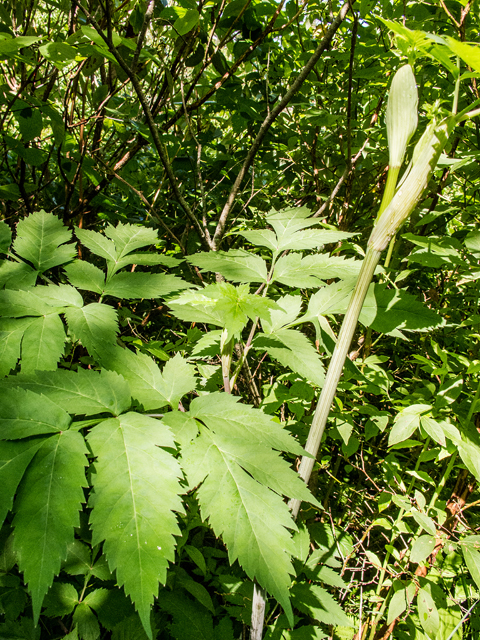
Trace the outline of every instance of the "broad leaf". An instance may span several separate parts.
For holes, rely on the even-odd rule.
[[[445,324],[444,319],[438,314],[419,301],[413,296],[402,290],[387,289],[386,285],[372,284],[369,288],[359,319],[361,323],[381,333],[402,337],[400,330],[409,331],[426,331]]]
[[[178,352],[173,359],[172,357],[165,365],[162,372],[163,384],[161,388],[161,392],[167,400],[171,407],[174,409],[178,408],[179,402],[184,395],[196,388],[196,380],[194,372],[194,367],[189,365]]]
[[[440,623],[438,610],[432,596],[426,588],[419,588],[417,596],[418,612],[421,625],[429,637],[435,637],[438,632]]]
[[[63,304],[49,304],[47,300],[42,299],[42,294],[47,287],[32,287],[32,288],[19,291],[10,289],[0,291],[0,316],[10,317],[39,316],[47,315],[53,313],[60,313],[65,310]]]
[[[320,316],[330,315],[340,313],[345,313],[353,290],[355,285],[355,280],[351,280],[342,281],[325,286],[320,289],[310,298],[306,314],[299,319],[298,323],[301,323],[315,320]]]
[[[188,259],[189,262],[200,268],[202,272],[218,272],[233,282],[245,283],[250,282],[266,282],[268,274],[265,261],[259,256],[241,249],[213,252],[198,253]]]
[[[84,260],[76,260],[64,268],[70,283],[74,286],[80,289],[102,294],[105,287],[105,274],[96,266]]]
[[[230,562],[238,561],[251,579],[255,578],[279,601],[290,618],[292,614],[288,590],[293,572],[290,557],[295,551],[288,529],[296,529],[286,504],[280,496],[255,480],[238,465],[235,460],[216,443],[215,434],[204,428],[202,434],[192,444],[184,446],[182,452],[183,465],[191,488],[201,484],[198,493],[203,519],[208,519],[216,535],[222,536],[228,548]],[[225,518],[225,512],[230,516]]]
[[[462,541],[461,546],[466,565],[476,585],[480,588],[480,542],[477,536],[470,536]]]
[[[178,354],[166,364],[162,373],[152,358],[142,353],[134,353],[127,349],[116,348],[105,354],[102,358],[102,364],[108,369],[121,373],[129,383],[132,397],[146,410],[157,409],[169,404],[177,410],[180,398],[187,393],[195,388],[195,378],[193,374],[193,367],[187,364]]]
[[[279,308],[277,304],[267,298],[260,297],[249,293],[248,285],[241,285],[236,287],[228,283],[210,285],[199,291],[189,291],[182,294],[177,298],[169,301],[168,305],[175,316],[183,320],[209,323],[226,328],[228,333],[227,341],[241,331],[249,319],[255,320],[257,317],[270,319],[270,310]]]
[[[108,261],[114,264],[117,258],[117,253],[114,242],[97,232],[90,230],[75,228],[75,234],[82,244],[88,248],[93,253],[102,257]]]
[[[92,545],[104,542],[104,549],[111,571],[116,570],[117,579],[135,604],[147,634],[151,637],[150,622],[150,607],[158,590],[158,581],[165,583],[168,563],[174,559],[174,535],[180,535],[174,511],[182,512],[182,504],[178,494],[182,491],[178,481],[182,471],[175,459],[160,447],[175,448],[170,431],[161,422],[135,413],[128,413],[117,419],[108,419],[92,429],[88,437],[89,443],[97,460],[95,467],[94,490],[89,503],[93,510],[91,516],[91,524],[93,531]]]
[[[255,337],[252,343],[252,348],[265,351],[273,358],[285,366],[304,377],[318,386],[322,386],[325,378],[325,371],[319,356],[307,337],[298,331],[290,329],[281,329],[270,335],[264,334],[260,334]]]
[[[116,344],[116,336],[118,329],[118,323],[117,312],[110,306],[98,303],[92,303],[80,309],[76,308],[70,308],[66,310],[65,315],[70,332],[74,335],[75,339],[80,340],[83,345],[93,357],[99,357],[99,355]]]
[[[0,220],[0,253],[6,254],[10,246],[12,239],[12,233],[10,228],[4,220]]]
[[[340,606],[329,593],[318,585],[302,582],[294,585],[291,591],[293,603],[299,610],[307,614],[319,622],[329,625],[351,627],[352,623]]]
[[[13,501],[18,485],[22,478],[26,469],[36,452],[43,443],[43,439],[34,438],[18,441],[0,441],[0,484],[2,488],[0,496],[0,527],[2,526],[8,511],[12,509]]]
[[[136,249],[149,245],[154,245],[158,243],[158,232],[152,228],[128,224],[119,223],[116,227],[108,225],[104,234],[114,241],[119,260]]]
[[[15,532],[14,544],[18,555],[18,564],[23,573],[31,594],[34,620],[38,620],[43,599],[67,554],[67,546],[74,536],[74,527],[79,526],[79,510],[84,499],[83,487],[87,485],[85,476],[86,456],[87,451],[83,438],[78,432],[64,431],[47,439],[38,451],[28,468],[20,485],[17,497],[14,504],[15,516],[13,521]]]
[[[430,405],[417,404],[419,405],[412,405],[399,412],[395,418],[393,428],[389,435],[388,445],[391,446],[404,441],[411,437],[420,424],[420,415],[431,409]]]
[[[302,303],[301,296],[286,295],[275,301],[280,309],[278,310],[272,310],[270,313],[270,318],[262,320],[262,327],[265,332],[269,334],[273,333],[286,325],[293,323],[299,315]]]
[[[416,563],[425,562],[427,558],[431,555],[435,547],[436,542],[436,538],[434,536],[426,535],[420,535],[414,543],[411,550],[410,559],[411,563]]]
[[[198,429],[199,427],[197,421],[191,417],[189,413],[177,411],[173,411],[164,415],[163,421],[170,429],[173,435],[175,441],[182,445],[188,444],[198,436]]]
[[[7,375],[15,366],[20,356],[22,338],[26,329],[34,319],[32,318],[20,318],[16,319],[10,318],[0,318],[0,376]]]
[[[2,401],[0,405],[0,432],[1,438],[10,440],[45,434],[54,434],[68,429],[71,421],[70,416],[61,408],[45,396],[39,395],[31,391],[15,388],[1,388]]]
[[[38,271],[34,270],[30,265],[24,262],[20,263],[12,261],[4,261],[0,266],[0,288],[4,287],[8,289],[27,289],[33,287],[37,281]]]
[[[151,266],[163,265],[172,268],[177,266],[183,262],[184,260],[157,253],[149,252],[140,252],[138,253],[132,253],[125,256],[116,262],[116,269],[118,270],[128,265],[134,264],[138,265]]]
[[[5,380],[0,385],[0,389],[7,386],[26,389],[45,396],[60,407],[68,407],[70,414],[83,415],[94,415],[99,413],[108,412],[116,416],[130,408],[131,396],[129,385],[123,377],[112,371],[101,370],[101,372],[80,369],[77,371],[59,370],[52,372],[43,371],[31,376],[18,375]]]
[[[28,325],[25,330],[22,343],[22,355],[21,368],[23,373],[28,373],[38,370],[53,370],[57,368],[57,364],[64,351],[64,344],[66,337],[63,323],[58,315],[54,314],[50,314],[33,319]]]
[[[32,263],[36,270],[42,272],[71,260],[76,253],[74,244],[62,246],[71,239],[72,234],[59,218],[42,210],[32,214],[19,222],[17,226],[17,235],[12,248],[23,258]]]
[[[104,295],[107,295],[120,298],[134,299],[143,298],[156,298],[163,297],[177,291],[190,288],[190,284],[175,276],[171,275],[134,272],[135,273],[124,272],[115,274],[112,278],[108,280],[104,290]]]
[[[190,409],[187,415],[208,423],[209,427],[220,434],[229,435],[234,438],[246,438],[249,442],[269,446],[278,450],[290,452],[297,455],[301,455],[305,452],[295,439],[271,416],[265,414],[259,410],[239,402],[240,398],[227,394],[218,392],[195,398],[190,405]]]

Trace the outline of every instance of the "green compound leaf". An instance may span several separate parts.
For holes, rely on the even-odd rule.
[[[120,223],[115,227],[108,225],[104,234],[114,241],[119,260],[139,248],[149,245],[154,245],[158,243],[158,234],[156,230],[143,226],[138,226],[130,224],[125,224]]]
[[[0,318],[0,376],[7,375],[16,364],[20,356],[22,339],[26,329],[34,319],[32,318],[20,318],[16,319],[10,318]]]
[[[133,272],[135,273],[123,272],[114,275],[107,283],[104,289],[104,294],[119,298],[135,299],[144,298],[149,299],[163,297],[179,290],[192,288],[190,284],[175,276],[171,275]]]
[[[38,272],[32,268],[29,264],[10,261],[4,261],[0,266],[0,287],[4,287],[8,289],[27,289],[33,287],[37,281]]]
[[[310,584],[303,582],[293,586],[291,591],[293,603],[300,611],[306,613],[319,622],[330,625],[351,627],[352,623],[340,606],[327,591],[316,584]]]
[[[59,316],[55,314],[50,314],[33,319],[26,328],[23,336],[22,347],[22,356],[21,369],[23,373],[29,373],[38,370],[53,370],[57,368],[57,364],[64,351],[64,345],[66,337],[63,323]]]
[[[31,262],[37,271],[42,272],[69,261],[74,257],[76,252],[73,244],[62,246],[71,239],[72,234],[56,216],[41,210],[20,221],[17,226],[17,235],[12,248],[23,258]]]
[[[43,439],[35,438],[18,441],[0,441],[0,482],[2,489],[0,496],[0,527],[2,526],[7,514],[12,508],[14,495],[28,465],[39,448],[43,443]]]
[[[201,483],[198,494],[203,519],[208,519],[216,535],[221,536],[228,548],[230,564],[237,559],[252,581],[255,577],[281,604],[289,617],[293,617],[289,597],[290,575],[294,573],[290,558],[295,551],[289,529],[297,529],[281,496],[255,480],[225,451],[213,432],[203,428],[200,436],[191,444],[184,446],[182,450],[183,465],[191,488]]]
[[[192,264],[201,268],[201,272],[218,272],[233,282],[245,283],[250,282],[267,282],[267,269],[265,261],[257,255],[241,249],[235,250],[198,253],[187,259]]]
[[[108,369],[121,373],[129,383],[132,397],[143,406],[144,410],[158,409],[168,404],[177,410],[179,400],[187,393],[195,389],[196,380],[193,374],[193,367],[185,362],[182,357],[178,354],[166,364],[162,373],[153,359],[142,353],[134,353],[127,349],[116,348],[111,350],[102,357],[102,365]]]
[[[12,440],[36,435],[53,434],[69,429],[71,420],[70,415],[49,399],[28,390],[1,387],[2,402],[0,404],[0,432],[3,439]]]
[[[98,303],[93,303],[81,308],[70,308],[66,310],[65,315],[70,332],[79,340],[88,351],[92,357],[98,357],[109,348],[113,347],[116,343],[116,337],[118,329],[118,321],[117,312],[110,306]]]
[[[19,387],[45,396],[60,407],[68,407],[69,413],[77,415],[93,415],[106,412],[116,416],[130,408],[131,402],[131,395],[129,385],[123,377],[112,371],[103,370],[99,372],[92,370],[84,370],[80,369],[77,371],[59,370],[52,372],[43,371],[33,375],[17,375],[0,383],[0,389],[7,386],[12,387]]]
[[[413,296],[401,290],[387,289],[386,285],[372,284],[369,288],[359,319],[362,324],[371,328],[376,331],[403,338],[401,331],[426,331],[445,324],[445,320],[438,314],[419,301]]]
[[[241,331],[249,319],[254,320],[258,317],[269,320],[271,309],[279,309],[278,305],[270,299],[250,294],[248,285],[233,286],[229,283],[216,283],[198,291],[193,290],[183,293],[179,297],[169,301],[168,305],[176,317],[183,320],[209,323],[226,328],[228,333],[227,340],[229,340]]]
[[[14,506],[15,516],[13,522],[15,532],[14,546],[18,556],[18,563],[31,592],[34,621],[38,620],[43,599],[67,555],[67,545],[74,539],[74,527],[79,526],[79,510],[84,499],[83,487],[87,485],[85,474],[87,448],[81,435],[73,431],[65,431],[46,439],[30,464],[20,485]]]
[[[271,357],[313,383],[318,386],[322,386],[325,378],[325,371],[319,356],[315,349],[306,336],[298,331],[290,329],[281,329],[270,335],[263,334],[257,335],[252,342],[252,348],[266,351]]]
[[[251,406],[239,403],[240,398],[227,394],[218,392],[195,398],[191,403],[189,412],[184,414],[208,423],[209,427],[217,433],[236,438],[245,438],[249,442],[271,447],[280,451],[287,451],[297,455],[301,455],[305,452],[292,435],[270,416]]]
[[[162,591],[159,600],[159,606],[173,617],[173,622],[170,628],[170,632],[176,640],[213,640],[214,636],[212,616],[208,612],[201,604],[192,600],[182,592],[174,592]]]
[[[269,334],[274,333],[286,325],[293,323],[297,318],[300,313],[302,302],[301,296],[286,295],[275,301],[280,308],[280,309],[271,311],[269,320],[264,319],[262,322],[262,327],[265,333]]]
[[[147,266],[154,266],[161,265],[172,268],[177,266],[183,262],[184,260],[161,254],[145,252],[135,253],[129,254],[121,258],[116,264],[117,270],[131,264]]]
[[[10,228],[5,221],[1,220],[0,223],[0,253],[6,254],[10,246],[12,239],[12,233]]]
[[[51,587],[47,595],[44,600],[43,604],[46,609],[43,613],[49,617],[62,617],[71,613],[80,600],[76,589],[72,584],[66,583],[55,582]]]
[[[117,253],[114,242],[106,238],[100,233],[90,230],[75,228],[75,234],[82,244],[88,248],[91,252],[104,258],[109,262],[115,263],[117,257]]]
[[[151,639],[150,618],[150,607],[158,590],[158,582],[165,583],[168,563],[174,559],[175,536],[180,534],[174,511],[183,512],[182,504],[178,495],[182,490],[178,482],[181,472],[178,462],[168,453],[159,447],[174,448],[173,438],[168,428],[159,421],[134,413],[128,413],[117,419],[110,419],[93,428],[88,437],[88,441],[97,460],[94,484],[95,490],[90,499],[92,510],[93,546],[104,541],[104,549],[111,571],[116,570],[117,579],[135,604],[147,634]]]
[[[290,617],[291,611],[288,591],[292,569],[290,558],[296,552],[289,530],[297,530],[282,495],[292,496],[316,504],[315,500],[287,463],[270,447],[300,451],[300,447],[277,423],[257,409],[239,404],[231,395],[218,393],[199,397],[192,401],[188,419],[194,417],[199,420],[200,435],[193,440],[193,432],[182,442],[182,461],[191,488],[200,485],[198,493],[203,518],[208,519],[216,534],[222,537],[228,548],[231,564],[237,559],[251,579],[256,578],[282,605]]]
[[[11,318],[29,316],[41,316],[53,313],[60,313],[64,311],[64,305],[60,304],[49,304],[47,298],[42,300],[42,294],[47,287],[32,287],[32,288],[19,291],[10,289],[0,291],[0,315]]]
[[[92,291],[99,294],[102,294],[105,287],[105,276],[104,272],[94,265],[83,260],[76,260],[65,267],[65,271],[70,282],[73,286],[83,290]]]

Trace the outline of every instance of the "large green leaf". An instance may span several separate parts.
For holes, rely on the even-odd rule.
[[[18,485],[22,478],[27,467],[38,449],[43,444],[43,439],[34,438],[17,441],[0,441],[0,482],[2,489],[0,496],[0,527],[2,526],[8,511],[12,509],[13,501]]]
[[[0,388],[11,387],[18,387],[32,391],[48,398],[60,407],[68,407],[70,414],[83,415],[94,415],[99,413],[108,412],[116,416],[130,408],[131,396],[129,385],[123,377],[112,371],[103,370],[99,371],[80,369],[76,371],[62,370],[51,372],[43,371],[33,375],[17,375],[0,382]]]
[[[67,554],[67,545],[74,539],[74,527],[79,526],[79,510],[84,499],[83,487],[87,486],[85,472],[87,450],[82,436],[77,432],[67,430],[46,439],[30,464],[21,482],[14,505],[15,516],[13,521],[15,532],[14,545],[18,555],[18,564],[23,573],[31,594],[34,620],[38,620],[43,599]]]
[[[70,308],[66,310],[65,315],[69,329],[76,339],[81,341],[83,345],[93,357],[98,357],[104,352],[116,344],[116,337],[118,329],[118,323],[117,312],[110,306],[98,303],[92,303],[82,308]]]
[[[250,282],[266,282],[268,274],[265,261],[259,256],[241,249],[233,249],[226,252],[222,251],[214,252],[197,253],[193,257],[189,257],[188,261],[196,266],[200,267],[202,272],[218,272],[233,282],[245,283]]]
[[[344,279],[356,277],[360,271],[361,261],[323,254],[316,254],[307,256],[302,258],[301,254],[292,253],[280,258],[275,265],[273,276],[272,280],[281,282],[289,286],[305,288],[312,288],[322,286],[323,281],[333,278],[340,278]]]
[[[117,259],[117,253],[114,242],[105,237],[100,233],[90,230],[75,228],[75,234],[82,244],[88,248],[91,252],[104,258],[113,265]]]
[[[118,256],[118,260],[139,248],[149,245],[154,245],[158,243],[158,234],[156,230],[142,225],[135,225],[119,223],[116,227],[108,225],[104,234],[114,241]]]
[[[175,316],[183,320],[198,322],[205,322],[227,328],[228,340],[240,332],[246,324],[249,318],[254,320],[258,317],[269,319],[271,309],[279,309],[278,305],[271,300],[249,293],[248,285],[241,285],[236,287],[228,283],[216,283],[198,291],[193,290],[183,293],[178,297],[169,301],[168,305]]]
[[[28,373],[38,370],[52,370],[56,369],[58,361],[63,354],[64,348],[64,344],[66,337],[63,323],[57,314],[50,314],[33,319],[28,325],[25,330],[22,343],[22,353],[21,368],[23,373]]]
[[[0,438],[11,440],[43,434],[54,434],[68,429],[71,421],[69,414],[45,396],[39,395],[31,391],[17,388],[1,388],[2,401],[0,405]]]
[[[286,504],[278,494],[253,479],[217,442],[215,432],[202,428],[202,434],[192,443],[182,448],[183,465],[191,488],[201,484],[198,493],[203,519],[208,519],[216,535],[221,536],[228,548],[230,562],[238,561],[251,579],[256,578],[282,605],[288,616],[293,618],[289,597],[290,576],[294,571],[289,557],[294,554],[295,549],[288,529],[297,529]]]
[[[262,320],[262,327],[265,333],[273,333],[286,325],[293,323],[299,315],[302,304],[302,300],[301,296],[286,295],[275,301],[280,309],[270,311],[270,318]]]
[[[96,458],[94,488],[90,501],[92,507],[91,522],[93,533],[92,545],[104,542],[104,548],[111,571],[116,570],[117,579],[135,604],[147,634],[151,639],[150,618],[150,607],[158,590],[158,581],[165,583],[168,563],[174,559],[174,535],[180,535],[174,511],[182,512],[182,504],[178,494],[182,492],[178,480],[182,472],[176,460],[160,447],[174,448],[173,438],[167,427],[159,421],[134,413],[128,413],[117,419],[108,419],[92,429],[88,437],[89,443]]]
[[[229,394],[215,393],[207,396],[201,396],[192,401],[189,412],[178,416],[176,422],[199,419],[200,436],[194,439],[194,431],[189,424],[182,445],[182,459],[190,487],[200,486],[198,494],[203,517],[209,520],[216,534],[222,536],[228,548],[230,562],[239,561],[250,578],[254,578],[280,601],[290,617],[291,613],[288,591],[292,569],[290,558],[295,549],[288,529],[297,529],[281,496],[285,495],[317,503],[287,463],[272,448],[290,450],[299,453],[300,447],[280,425],[257,409],[240,404]]]
[[[32,288],[19,291],[11,289],[0,291],[0,315],[6,317],[41,316],[47,315],[53,313],[60,313],[64,311],[64,305],[60,304],[49,304],[48,300],[42,298],[42,294],[47,287],[32,287]]]
[[[291,590],[293,603],[299,610],[307,614],[316,620],[328,625],[352,627],[352,623],[340,606],[327,591],[316,584],[310,584],[301,582],[294,585]]]
[[[313,321],[319,318],[319,316],[323,316],[340,313],[345,313],[353,290],[356,282],[350,278],[349,280],[337,282],[321,288],[310,298],[306,314],[299,319],[298,323]]]
[[[34,286],[37,280],[38,272],[25,262],[17,262],[6,260],[0,264],[0,288],[3,287],[10,289],[26,289]]]
[[[10,228],[4,220],[0,220],[0,253],[6,254],[10,246],[12,239],[12,233]]]
[[[134,353],[127,349],[116,348],[110,351],[103,356],[101,361],[104,367],[122,374],[129,383],[132,397],[143,406],[144,410],[158,409],[168,404],[177,410],[179,400],[187,393],[195,388],[196,384],[192,366],[187,364],[178,354],[165,365],[162,373],[153,359],[142,353]]]
[[[16,364],[20,357],[21,343],[25,330],[34,319],[32,318],[0,318],[0,376],[7,375]]]
[[[217,392],[195,398],[190,405],[190,409],[187,415],[208,423],[211,429],[220,433],[228,434],[234,438],[246,438],[249,442],[261,445],[267,445],[277,450],[286,451],[299,455],[304,453],[303,449],[287,430],[272,417],[257,409],[239,402],[240,398],[224,393]]]
[[[305,335],[296,330],[288,329],[281,329],[271,334],[260,334],[255,337],[252,343],[252,348],[265,351],[273,358],[285,366],[304,377],[318,386],[322,386],[325,378],[325,373],[323,365],[314,347]]]
[[[361,323],[379,332],[402,337],[401,330],[408,331],[427,331],[444,324],[445,320],[438,314],[419,301],[413,296],[402,290],[388,289],[384,284],[372,284],[369,288],[359,319]]]
[[[124,272],[115,274],[112,278],[108,280],[104,290],[104,294],[120,298],[134,299],[143,298],[157,298],[165,296],[182,289],[191,288],[190,284],[175,276],[171,275],[134,272],[135,273]]]
[[[76,260],[65,267],[65,271],[70,283],[74,286],[80,289],[102,294],[105,287],[105,276],[104,272],[94,265],[84,260]]]
[[[18,223],[17,228],[17,236],[13,245],[14,250],[23,258],[31,262],[38,271],[42,272],[71,260],[75,254],[75,246],[71,244],[67,246],[63,245],[71,239],[72,234],[57,217],[42,210],[32,214]]]

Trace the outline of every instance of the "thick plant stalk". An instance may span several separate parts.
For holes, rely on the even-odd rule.
[[[416,150],[416,159],[409,173],[379,218],[369,239],[367,251],[337,342],[318,403],[305,449],[312,457],[303,457],[299,469],[300,476],[308,483],[316,458],[338,383],[367,291],[382,252],[388,245],[391,239],[412,212],[424,191],[451,132],[458,120],[453,116],[449,116],[441,121],[436,127],[431,127],[418,143]],[[297,516],[301,502],[293,498],[289,504],[293,517]]]
[[[382,253],[369,246],[340,331],[337,342],[317,406],[305,448],[313,457],[303,456],[298,473],[307,484],[311,474],[330,410],[336,391],[337,387],[365,297],[376,267]],[[301,502],[296,499],[292,499],[289,504],[293,517],[297,517]]]

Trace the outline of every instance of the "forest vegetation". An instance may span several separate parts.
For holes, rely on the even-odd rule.
[[[262,640],[477,640],[480,636],[480,403],[480,95],[479,0],[79,0],[3,0],[0,9],[0,640]]]

